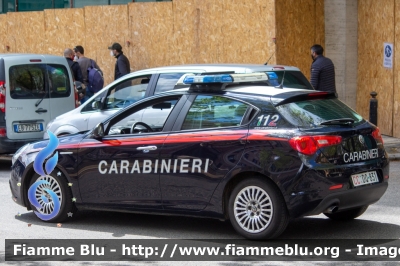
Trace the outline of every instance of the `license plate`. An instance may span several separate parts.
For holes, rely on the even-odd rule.
[[[41,123],[33,123],[29,124],[15,124],[14,127],[14,131],[18,133],[27,132],[38,132],[43,131],[43,124]]]
[[[355,187],[373,183],[375,183],[379,182],[376,171],[372,171],[370,172],[366,172],[354,175],[351,176],[353,183],[353,184]]]

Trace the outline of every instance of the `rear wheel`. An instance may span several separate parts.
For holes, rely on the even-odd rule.
[[[261,239],[274,238],[280,235],[285,230],[289,220],[289,217],[284,200],[279,190],[270,182],[260,178],[251,178],[241,182],[235,187],[230,196],[229,203],[229,217],[233,226],[238,233],[249,239]]]
[[[367,209],[369,205],[368,205],[340,212],[330,213],[324,213],[324,215],[333,220],[344,221],[346,221],[354,219],[362,215]]]
[[[48,222],[60,222],[65,220],[65,219],[73,217],[77,210],[72,200],[72,192],[68,186],[66,178],[61,175],[53,174],[54,172],[50,175],[42,176],[35,174],[31,181],[28,191],[28,196],[29,202],[37,217],[42,220]]]

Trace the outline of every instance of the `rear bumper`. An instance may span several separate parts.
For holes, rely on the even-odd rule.
[[[26,144],[40,140],[42,140],[41,139],[15,140],[8,139],[7,137],[0,137],[0,154],[10,153],[14,153],[15,152],[20,148]]]
[[[387,189],[388,185],[388,182],[384,182],[382,183],[376,184],[349,190],[339,192],[331,194],[324,198],[315,208],[304,215],[317,215],[324,212],[328,208],[332,206],[338,206],[337,212],[372,204],[378,201],[383,195]]]
[[[364,163],[359,163],[355,165],[347,165],[347,167],[318,170],[307,168],[302,171],[297,178],[292,182],[293,188],[285,192],[288,210],[292,218],[301,217],[311,215],[317,215],[326,211],[330,207],[336,206],[338,212],[375,203],[383,196],[388,187],[389,175],[389,162],[386,158]],[[357,187],[353,187],[351,176],[358,173],[370,172],[368,171],[376,171],[380,183],[375,183]],[[342,187],[331,190],[331,186],[342,185]]]

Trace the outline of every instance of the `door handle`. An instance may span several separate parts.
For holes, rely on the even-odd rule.
[[[157,148],[157,146],[148,146],[144,147],[138,147],[137,150],[141,150],[146,153],[150,151],[151,150],[156,150]]]
[[[40,108],[34,112],[39,113],[44,113],[48,111],[45,109]]]

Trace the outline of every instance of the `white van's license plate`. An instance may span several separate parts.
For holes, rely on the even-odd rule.
[[[353,183],[354,187],[379,182],[376,171],[370,171],[372,172],[367,172],[354,175],[351,176]]]
[[[43,131],[43,127],[42,123],[36,123],[38,124],[33,123],[31,124],[18,124],[14,125],[14,131],[18,133],[27,132],[38,132]]]

